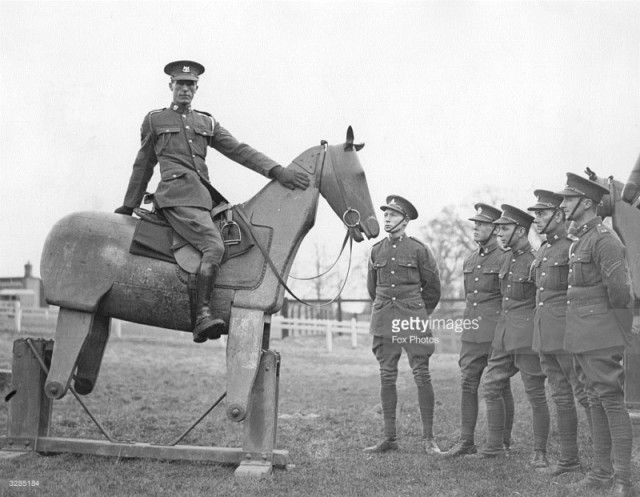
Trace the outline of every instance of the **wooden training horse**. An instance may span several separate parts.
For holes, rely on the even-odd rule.
[[[96,382],[108,337],[111,318],[185,331],[192,330],[187,282],[189,274],[176,264],[131,254],[129,250],[137,220],[127,216],[96,212],[79,212],[65,217],[53,227],[45,243],[41,264],[41,272],[47,302],[60,308],[51,363],[44,389],[48,398],[58,399],[64,396],[73,380],[74,390],[81,394],[91,393]],[[356,153],[363,145],[353,144],[353,130],[348,128],[346,144],[332,146],[323,143],[304,152],[287,167],[309,174],[311,182],[306,190],[288,190],[274,180],[241,206],[251,224],[256,243],[263,247],[273,265],[269,265],[262,251],[256,245],[243,255],[228,260],[222,265],[212,300],[212,310],[229,323],[227,350],[227,416],[234,421],[243,421],[248,415],[252,392],[262,356],[268,349],[268,327],[270,315],[280,310],[284,295],[283,284],[274,273],[275,268],[285,282],[302,239],[314,224],[319,193],[324,197],[349,230],[349,235],[357,241],[378,236],[379,229],[364,173]]]

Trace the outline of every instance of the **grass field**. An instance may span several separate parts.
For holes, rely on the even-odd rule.
[[[290,451],[290,468],[276,471],[271,479],[260,481],[237,481],[231,465],[110,458],[67,454],[46,457],[31,453],[17,458],[0,458],[0,496],[218,496],[574,496],[566,484],[576,476],[554,481],[528,467],[531,448],[530,411],[518,376],[513,383],[516,402],[516,419],[513,437],[513,455],[504,461],[448,460],[421,452],[420,426],[415,387],[406,359],[402,360],[398,382],[400,451],[389,455],[367,457],[361,449],[381,439],[382,421],[379,411],[377,363],[364,339],[356,350],[351,348],[349,337],[336,338],[332,354],[325,350],[323,337],[306,337],[272,341],[272,348],[282,354],[278,435],[278,448]],[[85,401],[116,438],[166,444],[177,436],[225,390],[225,350],[217,343],[194,345],[187,334],[172,333],[159,339],[113,339],[108,346],[98,387]],[[432,376],[437,399],[435,432],[438,443],[445,450],[455,443],[459,432],[459,389],[457,358],[453,355],[435,354],[432,359]],[[242,446],[242,426],[226,420],[223,406],[218,407],[182,442],[193,445],[238,447]],[[54,404],[52,436],[102,439],[101,435],[70,394]],[[0,332],[0,369],[10,366],[11,344],[16,335]],[[584,416],[581,412],[581,456],[586,466],[592,458]],[[28,488],[8,487],[11,480],[38,480],[40,487]],[[553,461],[557,458],[557,437],[552,427],[548,454]],[[485,419],[482,405],[477,434],[477,443],[484,440]],[[7,404],[0,404],[0,429],[6,430]],[[634,467],[634,481],[639,477]]]

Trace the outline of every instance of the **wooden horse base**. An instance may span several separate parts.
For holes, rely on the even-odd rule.
[[[235,474],[237,478],[270,476],[273,468],[285,468],[288,462],[288,450],[275,450],[277,423],[279,372],[280,357],[278,353],[270,350],[262,351],[250,396],[249,404],[244,422],[243,448],[210,447],[181,445],[162,445],[116,441],[59,438],[49,437],[53,402],[45,393],[46,370],[51,360],[53,340],[18,339],[14,342],[12,382],[11,389],[17,391],[9,403],[9,415],[6,437],[0,437],[0,451],[33,451],[43,454],[74,453],[133,458],[143,458],[213,462],[238,465]]]

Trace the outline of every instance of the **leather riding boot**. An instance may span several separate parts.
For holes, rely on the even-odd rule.
[[[221,319],[215,318],[211,315],[210,302],[219,268],[217,264],[203,263],[200,266],[198,274],[196,276],[196,290],[195,303],[196,307],[195,326],[193,332],[193,341],[197,343],[202,343],[210,339],[219,339],[227,324]]]
[[[578,452],[578,441],[577,437],[578,431],[578,419],[575,407],[558,407],[556,411],[557,413],[557,422],[558,436],[560,444],[560,457],[556,467],[553,472],[555,476],[569,472],[575,472],[580,471],[581,467]]]

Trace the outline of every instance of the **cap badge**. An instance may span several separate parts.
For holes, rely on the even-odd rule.
[[[183,66],[182,71],[184,73],[189,73],[190,71],[190,66]]]
[[[389,205],[399,206],[398,205],[398,204],[395,199],[396,198],[392,199],[389,203]]]
[[[482,214],[483,210],[482,207],[478,207],[477,212],[477,214]]]

